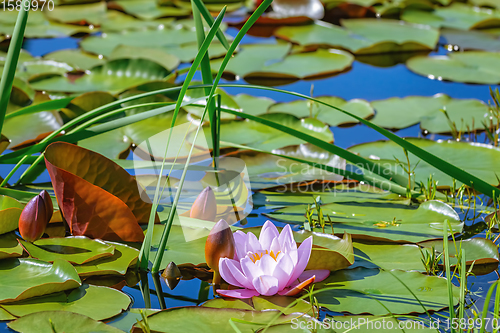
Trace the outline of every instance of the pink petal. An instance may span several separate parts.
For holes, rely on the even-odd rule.
[[[269,249],[273,240],[279,236],[279,232],[275,226],[270,220],[266,221],[261,230],[259,241],[261,245],[263,250]]]
[[[310,285],[315,282],[315,278],[313,275],[312,277],[294,286],[292,286],[283,290],[279,292],[279,295],[290,296],[294,296],[301,292],[302,290]]]
[[[277,261],[277,265],[273,275],[275,277],[278,279],[278,290],[282,290],[286,287],[294,269],[294,265],[289,255],[287,254],[280,254],[279,260]]]
[[[240,263],[234,260],[228,260],[230,261],[226,261],[227,267],[230,271],[235,280],[239,283],[233,285],[237,286],[249,289],[253,289],[253,286],[251,282],[252,280],[242,273]],[[228,283],[230,282],[226,280]]]
[[[272,258],[269,254],[264,254],[261,258],[260,260],[256,261],[257,267],[258,265],[261,269],[263,273],[263,275],[268,275],[272,276],[277,265],[277,264],[276,260]]]
[[[266,296],[270,296],[275,295],[278,291],[278,279],[272,276],[267,275],[263,275],[258,277],[253,280],[253,284],[255,288],[261,295]]]
[[[248,235],[243,232],[239,230],[238,230],[232,234],[235,242],[235,258],[233,258],[233,259],[238,261],[246,255],[247,251],[246,247]]]
[[[272,241],[269,248],[269,252],[271,252],[272,251],[275,255],[279,253],[279,252],[283,253],[283,251],[281,251],[281,248],[278,237],[277,237],[272,240]]]
[[[244,289],[224,290],[218,289],[215,291],[219,294],[227,297],[244,299],[246,298],[250,298],[254,296],[258,296],[260,294],[255,290]]]
[[[248,256],[240,260],[240,265],[242,269],[243,272],[250,282],[251,281],[252,281],[257,277],[264,274],[259,266],[252,262],[252,261]]]
[[[302,282],[309,279],[313,276],[315,276],[315,282],[320,282],[324,280],[330,275],[330,271],[328,270],[307,270],[302,273],[298,278],[299,281]]]
[[[290,225],[287,224],[283,229],[280,234],[278,238],[280,244],[283,251],[289,251],[297,248],[296,245]]]
[[[260,243],[256,236],[252,232],[248,232],[247,235],[247,244],[246,251],[249,252],[257,253],[262,251],[262,248]]]
[[[304,271],[308,263],[310,256],[312,248],[312,236],[311,236],[304,240],[300,246],[297,251],[298,253],[298,260],[293,273],[289,281],[288,280],[288,285],[289,285],[295,281]]]
[[[245,286],[237,281],[232,272],[231,268],[228,267],[228,263],[232,262],[233,260],[226,258],[221,258],[219,261],[219,272],[222,278],[229,284],[240,287],[245,288]]]

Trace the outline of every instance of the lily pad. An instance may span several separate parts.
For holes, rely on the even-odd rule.
[[[487,51],[496,52],[500,51],[500,39],[496,36],[492,34],[476,30],[466,31],[454,29],[441,29],[441,35],[446,39],[446,43],[454,47],[458,47],[462,50],[482,50]]]
[[[155,62],[143,59],[121,59],[110,61],[102,65],[92,68],[82,76],[73,81],[64,76],[53,76],[29,81],[34,89],[39,90],[76,93],[101,90],[102,91],[109,91],[113,93],[122,91],[127,88],[141,84],[152,80],[161,79],[168,75],[169,71]]]
[[[305,143],[304,141],[293,136],[273,128],[251,120],[236,120],[222,123],[221,122],[220,133],[220,140],[226,142],[221,147],[230,145],[231,142],[239,145],[246,145],[255,148],[270,151],[274,149]],[[333,142],[333,135],[328,126],[319,120],[314,118],[306,118],[300,119],[292,115],[280,113],[262,115],[261,117],[276,122],[303,132],[327,142]],[[210,129],[207,125],[205,128],[205,137],[210,137]]]
[[[269,98],[265,97],[257,97],[252,95],[244,94],[240,94],[232,96],[233,100],[237,103],[244,113],[250,114],[255,116],[259,116],[268,112],[269,107],[275,103],[275,101]]]
[[[457,52],[446,55],[431,56],[427,57],[423,56],[416,56],[407,61],[406,65],[412,71],[416,73],[433,79],[482,84],[496,84],[500,83],[500,73],[497,68],[500,64],[500,54],[492,52],[474,51],[467,51],[465,52]]]
[[[9,233],[0,235],[0,259],[10,258],[21,257],[23,253],[23,249],[17,240],[17,238],[14,233]]]
[[[4,304],[1,305],[4,309],[16,316],[21,317],[31,314],[43,311],[67,311],[87,316],[95,320],[103,320],[119,314],[123,311],[127,309],[131,302],[129,296],[115,289],[106,287],[85,284],[67,294],[62,292],[14,303]]]
[[[233,333],[234,329],[230,325],[229,321],[233,321],[234,325],[243,333],[255,332],[255,330],[264,327],[273,320],[277,324],[290,321],[299,316],[299,314],[287,315],[280,315],[278,311],[257,311],[234,309],[218,309],[203,307],[192,306],[169,309],[161,311],[147,317],[148,324],[151,330],[157,332],[173,333],[186,331],[186,322],[190,322],[190,330],[211,333]],[[142,332],[139,325],[135,324],[132,332],[137,333]],[[253,322],[251,324],[241,322]]]
[[[57,22],[74,24],[85,25],[100,25],[104,19],[107,8],[105,0],[98,2],[87,4],[73,4],[70,6],[55,6],[52,10],[44,11],[45,16],[49,19]]]
[[[67,63],[69,65],[77,69],[84,70],[88,70],[94,67],[105,64],[105,60],[101,57],[88,53],[84,52],[80,50],[70,49],[56,51],[45,55],[44,55],[43,59],[56,61],[57,62]]]
[[[489,125],[489,107],[481,101],[473,99],[455,99],[443,94],[438,94],[431,97],[417,96],[412,96],[404,98],[392,98],[385,100],[380,100],[372,102],[372,106],[376,109],[377,113],[372,122],[377,125],[385,128],[398,129],[409,127],[420,122],[421,128],[431,133],[446,133],[451,132],[449,121],[443,111],[446,111],[450,120],[456,124],[457,129],[463,133],[466,132],[484,128],[481,122],[487,122]]]
[[[156,20],[142,20],[138,19],[133,16],[114,10],[107,10],[105,18],[101,24],[101,30],[104,32],[120,32],[126,30],[132,30],[153,29],[161,29],[167,26],[171,26],[171,25],[174,20],[173,18],[162,19]]]
[[[4,195],[0,195],[0,221],[3,221],[0,225],[0,235],[4,234],[17,229],[18,227],[19,218],[24,207],[25,206],[15,199]]]
[[[83,315],[66,311],[43,311],[24,316],[7,324],[9,328],[13,329],[14,331],[26,333],[51,333],[55,332],[76,333],[89,333],[93,332],[112,333],[118,333],[123,332],[116,328],[97,321]]]
[[[24,36],[27,38],[37,38],[60,37],[64,37],[74,35],[78,33],[88,33],[94,31],[89,27],[85,26],[59,23],[50,21],[45,18],[44,14],[41,10],[41,2],[37,2],[40,6],[39,10],[32,10],[30,13]],[[18,14],[17,10],[12,11],[4,10],[0,19],[0,37],[2,34],[10,36],[12,35]]]
[[[156,0],[116,0],[112,2],[113,7],[124,11],[125,12],[138,17],[144,20],[153,20],[158,18],[167,17],[171,17],[188,16],[191,12],[190,8],[188,9],[181,8],[170,6],[158,6]]]
[[[281,191],[286,190],[286,185],[293,183],[303,184],[307,181],[319,180],[325,182],[324,188],[329,188],[328,181],[341,181],[343,176],[288,159],[268,154],[257,152],[241,151],[231,154],[230,156],[243,160],[249,173],[249,178],[253,189],[276,188],[277,191]],[[344,159],[325,151],[310,144],[301,144],[297,146],[293,146],[277,149],[273,149],[273,153],[289,156],[327,165],[333,167],[341,169],[345,169],[346,163]]]
[[[351,117],[341,112],[321,104],[304,100],[297,100],[287,103],[277,103],[268,108],[268,113],[284,113],[291,114],[299,118],[304,118],[309,117],[317,119],[331,126],[355,124],[359,122]],[[328,96],[315,97],[321,101],[332,105],[352,113],[363,118],[371,118],[374,114],[374,110],[367,101],[359,99],[355,99],[348,101],[338,97]]]
[[[465,30],[487,28],[500,26],[500,12],[496,10],[471,6],[463,3],[454,3],[446,7],[438,7],[432,12],[410,9],[403,12],[401,19],[409,22],[431,26],[436,28],[445,27]]]
[[[81,284],[80,279],[72,265],[63,260],[55,260],[53,264],[34,259],[4,259],[2,262],[2,268],[0,272],[0,302],[4,303],[7,302],[15,301],[48,294],[60,291],[79,287]],[[36,275],[36,279],[32,278]]]
[[[352,55],[343,51],[332,49],[327,50],[321,49],[312,52],[288,54],[291,49],[291,45],[287,43],[280,43],[276,44],[252,44],[244,45],[241,50],[229,63],[225,71],[232,74],[246,78],[291,79],[305,79],[328,75],[344,71],[350,67],[354,59]],[[221,60],[212,61],[214,71],[219,69]]]
[[[118,45],[112,52],[109,57],[110,60],[123,59],[142,59],[149,60],[155,62],[170,71],[173,71],[180,64],[180,60],[175,56],[166,52],[164,49],[139,47],[124,45]]]
[[[7,119],[2,133],[9,137],[12,146],[18,145],[25,141],[33,139],[40,135],[44,135],[58,129],[62,126],[63,122],[60,115],[55,111],[43,111],[30,114],[22,115]],[[23,130],[19,130],[21,127]]]
[[[248,303],[239,299],[230,299],[218,298],[210,300],[202,304],[203,307],[216,308],[251,310],[261,311],[270,310],[278,310],[286,315],[299,312],[304,313],[311,313],[312,305],[305,300],[301,300],[291,307],[287,308],[292,303],[296,301],[296,299],[291,297],[281,296],[276,295],[268,297],[264,296],[255,296],[248,300]]]
[[[498,184],[497,175],[497,167],[500,160],[500,149],[486,144],[449,141],[434,141],[423,139],[408,138],[407,140],[412,143],[466,171],[492,184]],[[385,141],[378,141],[369,143],[357,145],[350,148],[351,151],[359,153],[365,157],[375,157],[384,160],[391,160],[395,157],[406,163],[406,157],[401,147],[391,142]],[[453,182],[452,178],[423,161],[416,163],[420,160],[413,155],[409,154],[410,163],[412,170],[415,165],[415,179],[416,183],[425,182],[431,174],[440,186],[452,186]],[[395,173],[402,174],[403,170],[395,171]]]
[[[114,254],[114,247],[100,240],[94,240],[81,236],[69,236],[71,237],[57,238],[52,238],[40,239],[32,243],[20,241],[23,246],[30,255],[31,257],[49,262],[53,262],[58,259],[62,259],[74,264],[82,264],[99,259],[99,258],[110,257]]]
[[[82,235],[109,240],[138,241],[143,239],[142,231],[137,222],[147,222],[151,208],[151,204],[143,201],[140,195],[137,182],[123,169],[105,157],[86,149],[70,144],[60,142],[51,144],[45,151],[45,162],[50,175],[59,205],[62,209],[62,213],[69,225],[73,235]]]
[[[346,312],[354,314],[369,313],[375,315],[419,313],[423,313],[427,310],[437,311],[448,307],[449,303],[447,283],[446,279],[432,276],[427,276],[417,272],[408,272],[393,270],[389,272],[375,269],[356,268],[348,270],[342,270],[334,273],[326,280],[316,284],[315,290],[319,290],[323,287],[335,288],[331,290],[326,290],[316,294],[319,304],[335,312]],[[452,286],[454,304],[458,303],[459,288]],[[425,307],[425,310],[420,303]]]
[[[84,277],[98,275],[115,275],[113,274],[125,275],[125,274],[130,266],[134,265],[137,260],[139,252],[138,250],[129,246],[120,243],[112,242],[105,242],[114,247],[114,252],[113,256],[99,259],[80,265],[75,265],[75,268],[80,276]]]
[[[302,45],[327,45],[331,47],[339,47],[350,51],[356,54],[368,54],[425,50],[432,50],[435,46],[439,37],[439,32],[435,29],[419,25],[407,24],[395,20],[363,18],[364,19],[356,19],[342,20],[343,28],[328,23],[320,22],[311,25],[280,27],[274,34],[279,37]]]
[[[389,201],[385,204],[380,201],[375,203],[334,203],[322,205],[322,210],[324,215],[328,214],[334,223],[333,227],[336,234],[347,232],[351,234],[354,239],[378,239],[388,241],[405,242],[417,242],[442,236],[442,224],[447,219],[451,222],[455,232],[460,232],[463,226],[457,213],[448,205],[439,201],[426,201],[416,209],[412,207],[398,205]],[[279,209],[274,212],[263,214],[273,219],[289,223],[301,224],[306,221],[305,212],[308,204],[303,204]],[[317,219],[316,214],[312,218]]]

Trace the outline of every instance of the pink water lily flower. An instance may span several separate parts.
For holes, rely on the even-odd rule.
[[[298,249],[292,231],[288,224],[280,234],[272,222],[267,221],[262,228],[259,239],[251,232],[245,233],[238,230],[233,234],[236,246],[234,259],[220,258],[219,263],[219,273],[228,284],[242,288],[230,290],[217,290],[218,293],[224,296],[236,298],[247,298],[260,295],[271,296],[276,294],[290,296],[295,295],[312,283],[322,281],[329,276],[330,270],[314,270],[304,271],[310,258],[312,247],[312,236],[303,241]]]

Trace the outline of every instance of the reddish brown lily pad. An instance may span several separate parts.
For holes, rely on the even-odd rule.
[[[141,198],[137,183],[133,177],[112,161],[101,155],[81,147],[63,142],[57,142],[48,146],[45,153],[45,160],[51,179],[58,203],[73,235],[81,235],[109,240],[133,241],[143,241],[143,233],[138,223],[147,223],[152,204],[144,202]]]

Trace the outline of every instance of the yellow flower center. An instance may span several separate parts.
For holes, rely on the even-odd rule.
[[[278,251],[275,255],[273,251],[270,252],[270,254],[267,250],[264,252],[248,254],[249,257],[252,261],[254,263],[259,260],[264,256],[262,255],[269,254],[276,262],[277,260],[277,258],[281,251]]]

